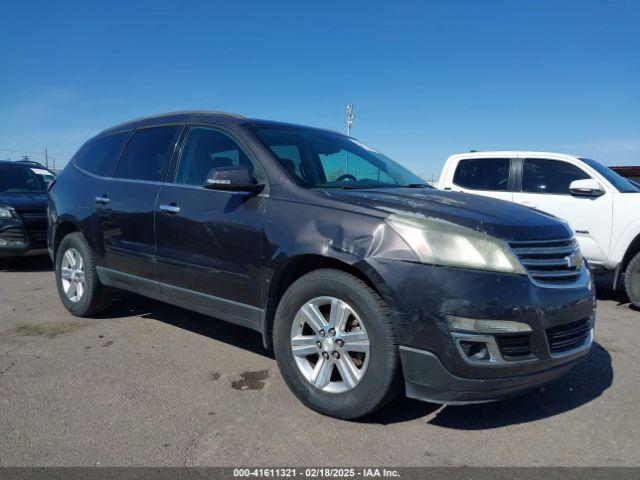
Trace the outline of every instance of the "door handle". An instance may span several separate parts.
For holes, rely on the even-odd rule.
[[[109,203],[110,201],[110,199],[105,195],[101,196],[99,196],[95,198],[95,203],[98,204],[105,205]]]
[[[179,207],[174,203],[170,203],[172,204],[164,205],[160,205],[159,209],[170,214],[176,214],[180,212],[180,207]]]

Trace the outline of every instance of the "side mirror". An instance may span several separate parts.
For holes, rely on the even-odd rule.
[[[235,165],[231,166],[217,167],[210,170],[203,186],[205,188],[215,190],[246,191],[255,192],[263,189],[265,185],[258,184],[250,174],[246,166],[240,165]]]
[[[575,196],[592,197],[597,197],[601,196],[605,194],[603,187],[594,179],[584,179],[572,181],[569,187],[570,193]]]

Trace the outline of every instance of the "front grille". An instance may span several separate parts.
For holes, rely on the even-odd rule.
[[[22,229],[18,227],[11,227],[0,231],[0,238],[1,238],[9,242],[14,242],[16,241],[21,242],[26,241]]]
[[[578,253],[578,246],[575,238],[570,239],[535,241],[513,241],[509,243],[513,251],[518,257],[532,278],[539,283],[552,284],[569,284],[574,282],[580,277],[581,263],[571,262],[572,256]]]
[[[506,359],[519,358],[531,355],[530,334],[526,333],[527,334],[501,334],[495,336],[498,346],[502,355]]]
[[[545,330],[551,353],[562,353],[582,346],[587,340],[590,334],[591,326],[590,319],[585,319],[550,328]]]
[[[19,213],[27,229],[32,248],[41,248],[46,247],[47,239],[47,216],[46,212],[40,211],[20,211]]]

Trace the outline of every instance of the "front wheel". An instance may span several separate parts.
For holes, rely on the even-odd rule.
[[[625,286],[626,292],[630,300],[635,306],[640,307],[640,253],[637,253],[628,264],[625,273]]]
[[[362,417],[378,409],[396,395],[400,386],[399,358],[390,311],[379,295],[360,279],[343,271],[325,269],[311,272],[294,282],[285,293],[277,308],[274,326],[274,349],[279,368],[290,389],[307,406],[326,415],[348,419]]]

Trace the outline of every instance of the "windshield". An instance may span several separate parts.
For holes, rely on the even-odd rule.
[[[46,192],[46,183],[42,176],[36,173],[32,168],[14,165],[7,165],[5,166],[0,166],[0,192],[7,193],[23,193]]]
[[[583,158],[579,159],[595,170],[613,185],[620,193],[636,193],[640,191],[633,183],[618,174],[609,168],[594,160]]]
[[[429,187],[424,181],[397,163],[371,148],[354,139],[337,133],[302,127],[276,126],[255,124],[249,127],[258,138],[274,155],[279,162],[294,180],[301,185],[308,188],[378,188],[401,187]]]

